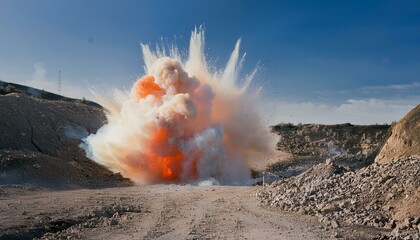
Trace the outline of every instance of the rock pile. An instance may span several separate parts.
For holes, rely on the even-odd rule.
[[[67,222],[73,223],[69,227],[59,231],[53,232],[49,232],[44,235],[39,239],[47,240],[60,239],[81,239],[80,232],[81,228],[109,228],[113,229],[118,228],[123,228],[122,222],[125,222],[132,217],[126,213],[140,213],[141,211],[140,206],[128,205],[123,205],[115,203],[110,206],[97,207],[93,210],[88,212],[85,216],[80,216],[74,220],[71,221],[67,220]],[[51,222],[46,225],[51,225]]]
[[[66,210],[69,212],[79,212],[82,208],[85,212],[72,215],[63,214],[62,216],[55,216],[47,214],[44,212],[37,214],[36,217],[29,215],[24,218],[33,220],[28,226],[23,225],[19,225],[8,229],[4,229],[0,234],[0,239],[81,239],[80,233],[83,228],[99,229],[110,228],[112,229],[123,228],[127,221],[131,220],[134,214],[141,213],[143,210],[141,205],[124,203],[120,202],[114,202],[108,205],[90,207],[84,206],[80,206],[80,209],[70,207]]]
[[[316,165],[301,175],[277,181],[270,185],[263,186],[258,190],[257,195],[261,202],[278,207],[283,210],[298,212],[317,216],[321,222],[334,229],[342,225],[366,225],[379,228],[385,228],[391,234],[383,238],[398,239],[420,239],[420,179],[418,174],[420,170],[420,157],[414,156],[401,160],[382,165],[376,163],[357,171],[351,171],[348,167],[338,166],[330,159],[324,164]]]

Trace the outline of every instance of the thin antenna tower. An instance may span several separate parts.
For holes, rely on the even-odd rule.
[[[61,70],[59,70],[58,83],[58,94],[61,95]]]

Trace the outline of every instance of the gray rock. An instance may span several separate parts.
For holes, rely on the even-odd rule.
[[[411,228],[412,224],[413,218],[409,217],[410,218],[406,218],[404,221],[404,225],[408,228]]]
[[[322,214],[323,212],[324,214],[327,213],[333,212],[339,210],[339,207],[337,205],[333,204],[329,204],[327,205],[320,210]]]
[[[114,225],[112,226],[117,225],[118,225],[118,220],[114,219],[112,219],[110,223],[110,225]]]
[[[396,228],[395,227],[391,233],[391,235],[395,237],[399,237],[401,233],[400,229],[397,227]]]
[[[330,223],[331,227],[334,228],[334,229],[339,227],[339,223],[335,220],[332,220]]]

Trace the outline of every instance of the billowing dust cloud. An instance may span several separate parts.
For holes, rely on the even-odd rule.
[[[254,73],[249,75],[238,84],[238,72],[244,59],[239,57],[239,40],[224,70],[211,72],[204,54],[204,34],[202,30],[193,30],[191,37],[188,58],[183,60],[180,53],[176,47],[172,47],[167,55],[165,50],[159,47],[153,52],[147,44],[142,46],[146,75],[140,78],[133,86],[130,92],[116,91],[113,97],[97,96],[98,101],[106,110],[107,124],[100,128],[97,133],[89,136],[84,140],[84,146],[89,158],[138,183],[181,182],[192,183],[209,179],[222,184],[246,184],[250,179],[249,163],[260,153],[268,151],[267,127],[263,125],[254,107],[258,93],[248,89]]]

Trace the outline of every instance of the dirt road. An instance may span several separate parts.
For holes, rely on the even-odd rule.
[[[265,208],[255,199],[255,187],[167,185],[154,185],[120,188],[88,190],[56,191],[52,192],[40,191],[19,191],[7,189],[0,190],[0,239],[15,238],[25,239],[35,237],[50,239],[65,238],[100,239],[325,239],[332,238],[332,233],[321,230],[317,221],[312,218]]]

